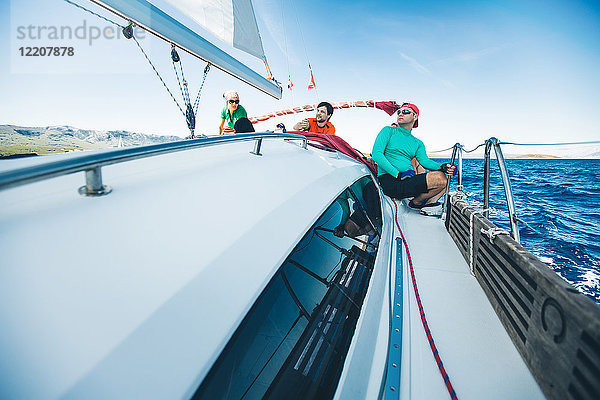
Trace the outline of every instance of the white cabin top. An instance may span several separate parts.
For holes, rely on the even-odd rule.
[[[115,379],[111,391],[130,398],[124,381],[160,377],[160,385],[145,382],[147,394],[165,398],[189,397],[230,337],[272,275],[315,220],[346,186],[369,174],[368,168],[338,153],[311,148],[303,149],[294,141],[263,140],[262,156],[251,154],[253,143],[245,142],[169,154],[103,167],[103,180],[114,189],[107,197],[85,198],[76,191],[83,181],[81,172],[0,191],[0,251],[3,261],[0,270],[0,325],[4,327],[0,349],[2,392],[10,397],[35,398],[79,397],[112,376],[127,375],[127,379]],[[3,161],[0,167],[6,170],[74,155],[61,155]],[[43,376],[48,378],[33,385],[32,376]]]

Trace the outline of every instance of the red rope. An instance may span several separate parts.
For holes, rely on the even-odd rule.
[[[434,357],[448,391],[452,400],[458,400],[456,393],[450,381],[450,379],[445,369],[427,322],[425,315],[423,306],[420,298],[413,266],[412,260],[406,239],[405,238],[398,222],[398,207],[395,200],[393,201],[395,208],[395,222],[400,234],[406,251],[409,264],[412,283],[421,318],[422,323]]]

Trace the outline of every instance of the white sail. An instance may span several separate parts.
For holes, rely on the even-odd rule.
[[[262,60],[264,57],[264,52],[261,39],[252,4],[250,0],[166,0],[171,4],[183,12],[192,19],[224,42],[257,57]]]
[[[282,88],[253,70],[217,47],[205,39],[198,33],[207,28],[191,26],[187,20],[185,24],[147,0],[89,0],[129,21],[133,22],[151,33],[224,71],[252,86],[278,99],[282,96]],[[232,7],[234,11],[231,15],[234,20],[245,18],[251,11],[253,23],[256,29],[256,36],[260,42],[253,11],[249,0],[238,1],[234,0]],[[233,34],[233,44],[237,44],[242,50],[245,42],[235,39],[245,36],[253,36],[242,29],[241,31],[235,27]],[[181,7],[182,0],[174,1]],[[260,43],[260,54],[262,54],[262,43]],[[236,8],[243,11],[235,12]],[[195,18],[192,14],[189,18]]]

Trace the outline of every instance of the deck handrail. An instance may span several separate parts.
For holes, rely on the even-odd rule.
[[[307,140],[305,136],[294,134],[266,133],[252,133],[209,137],[150,145],[125,148],[100,153],[88,154],[63,160],[49,162],[4,172],[0,172],[0,191],[11,188],[56,177],[85,171],[86,179],[86,185],[79,188],[80,194],[87,196],[100,196],[110,193],[110,187],[102,184],[101,167],[153,156],[235,142],[256,140],[254,150],[250,153],[261,156],[260,150],[263,139],[291,139],[302,140],[302,148],[307,149]]]
[[[511,228],[511,236],[515,241],[520,242],[520,237],[518,225],[518,218],[516,213],[510,180],[504,157],[501,148],[501,143],[497,138],[493,137],[485,141],[484,162],[483,213],[487,219],[489,216],[489,209],[490,167],[491,149],[494,148],[501,176],[505,194],[509,216],[509,221]],[[463,192],[463,186],[462,179],[463,175],[462,154],[464,147],[460,143],[456,143],[452,149],[451,164],[453,164],[458,157],[458,180],[457,191]],[[448,179],[445,192],[446,198],[443,205],[443,214],[446,214],[449,199],[450,179]]]
[[[520,243],[520,237],[518,225],[518,218],[516,213],[512,191],[512,188],[505,160],[498,139],[493,137],[486,141],[484,163],[484,214],[487,218],[487,211],[489,208],[489,197],[490,171],[490,157],[491,149],[493,146],[505,191],[505,195],[509,216],[509,221],[511,228],[511,236],[515,241]]]

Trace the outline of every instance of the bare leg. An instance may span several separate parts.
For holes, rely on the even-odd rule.
[[[426,173],[426,172],[425,168],[421,166],[421,165],[417,160],[416,158],[412,158],[411,161],[412,167],[413,165],[413,170],[418,174]]]
[[[440,199],[444,195],[447,179],[446,175],[441,171],[434,171],[426,174],[426,179],[428,191],[417,196],[413,200],[413,204],[419,205],[433,203]]]

